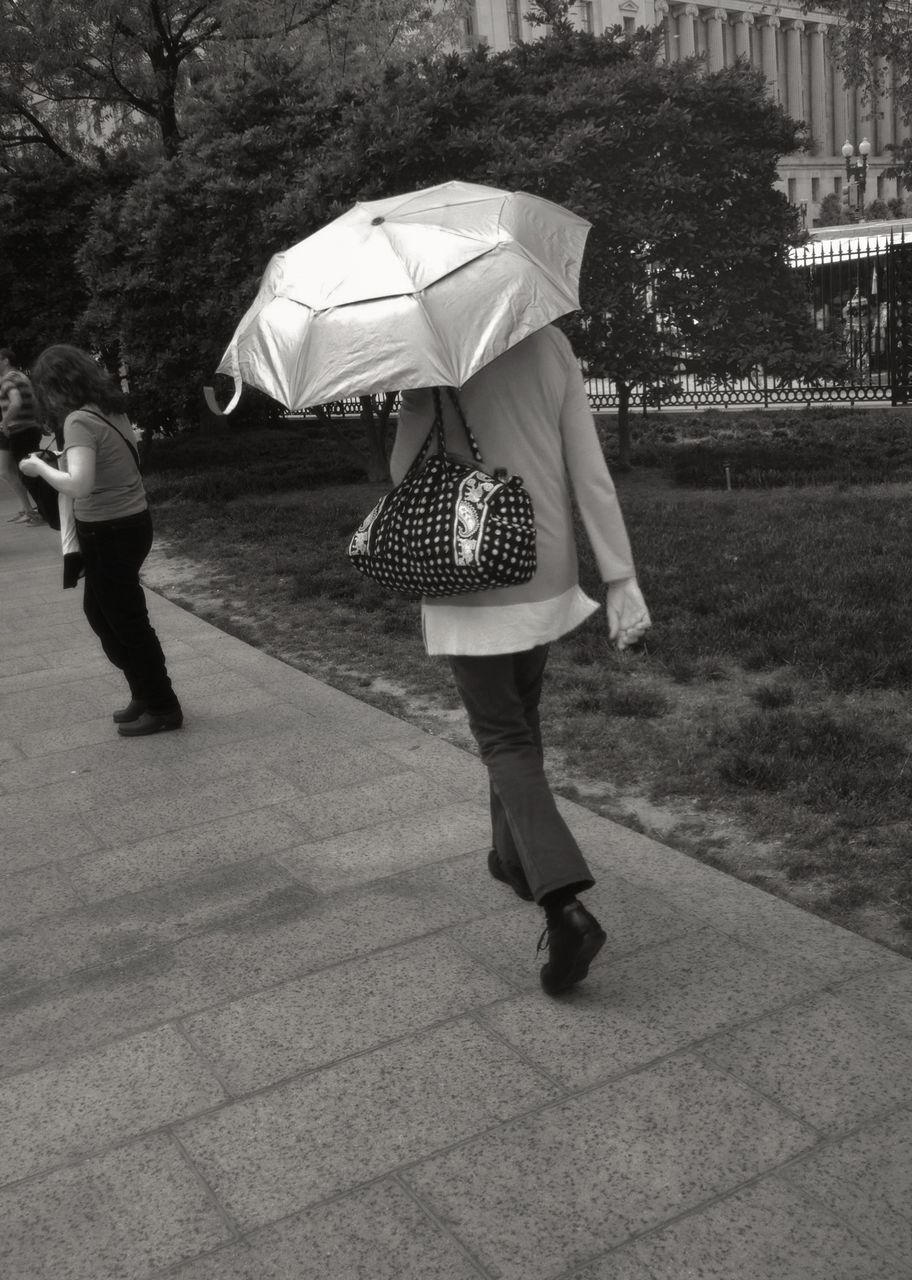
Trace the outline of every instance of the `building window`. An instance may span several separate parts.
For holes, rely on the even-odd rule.
[[[841,176],[836,176],[833,180],[833,192],[837,195],[841,195],[843,182]]]
[[[578,4],[579,23],[580,29],[584,32],[592,34],[594,29],[593,26],[593,4],[587,0],[581,0]]]
[[[787,178],[788,199],[789,203],[794,204],[797,202],[797,178]]]
[[[623,17],[623,29],[625,37],[631,37],[635,33],[636,27],[636,20],[633,16],[625,15]]]
[[[513,44],[519,44],[521,37],[520,0],[506,0],[507,24],[509,40]]]
[[[812,199],[815,203],[820,201],[820,177],[813,177],[811,181],[811,191]]]

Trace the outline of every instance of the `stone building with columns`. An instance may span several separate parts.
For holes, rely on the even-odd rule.
[[[570,8],[576,26],[597,34],[616,26],[631,33],[642,25],[663,27],[666,58],[672,61],[702,53],[713,70],[743,58],[765,75],[771,93],[793,117],[806,122],[812,139],[806,151],[782,160],[779,183],[791,202],[802,208],[810,227],[825,196],[834,193],[855,203],[858,193],[855,178],[848,180],[843,147],[847,141],[854,147],[853,168],[861,142],[870,142],[866,178],[865,202],[902,195],[896,181],[884,177],[891,160],[885,145],[910,135],[894,107],[889,68],[883,67],[884,94],[877,110],[862,101],[861,91],[846,86],[831,54],[834,15],[802,10],[798,5],[752,3],[748,0],[732,0],[724,6],[657,0],[581,0]],[[466,37],[501,51],[520,40],[534,40],[541,32],[526,21],[527,0],[474,0]]]

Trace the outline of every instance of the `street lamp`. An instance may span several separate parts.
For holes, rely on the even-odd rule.
[[[854,176],[857,188],[857,206],[859,211],[863,211],[867,177],[868,157],[871,151],[871,143],[866,137],[858,145],[859,160],[853,160],[855,149],[851,141],[847,139],[840,150],[845,159],[847,184],[851,182]]]

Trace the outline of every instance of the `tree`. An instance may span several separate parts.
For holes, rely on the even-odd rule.
[[[4,51],[0,61],[0,152],[7,162],[24,150],[46,149],[67,162],[82,158],[99,147],[151,141],[170,158],[178,153],[186,131],[183,118],[195,77],[244,66],[250,58],[282,51],[298,82],[309,76],[327,76],[338,86],[347,76],[411,52],[428,53],[453,36],[465,7],[465,0],[449,0],[431,12],[423,0],[0,0],[0,29],[4,34]]]
[[[135,169],[124,161],[86,167],[65,163],[52,155],[38,155],[5,176],[0,187],[0,296],[2,300],[2,345],[12,346],[21,360],[28,365],[44,346],[55,342],[72,342],[79,334],[79,327],[90,293],[77,267],[76,256],[95,202],[108,193],[121,192],[138,176]]]
[[[854,210],[848,208],[843,197],[836,193],[832,192],[824,196],[819,207],[818,224],[822,226],[836,226],[844,224],[858,220]]]
[[[37,0],[0,0],[0,19],[9,40],[0,72],[0,105],[3,109],[2,145],[7,152],[35,145],[46,146],[61,157],[73,159],[106,139],[146,137],[152,127],[166,154],[176,154],[181,138],[177,98],[186,81],[189,60],[218,35],[222,27],[221,0]]]

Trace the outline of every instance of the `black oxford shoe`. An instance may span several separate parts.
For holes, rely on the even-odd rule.
[[[554,995],[568,989],[586,977],[591,963],[607,940],[607,935],[595,918],[578,900],[573,900],[561,908],[553,920],[549,921],[539,943],[539,950],[547,946],[549,954],[548,962],[540,969],[541,985],[547,994]]]

